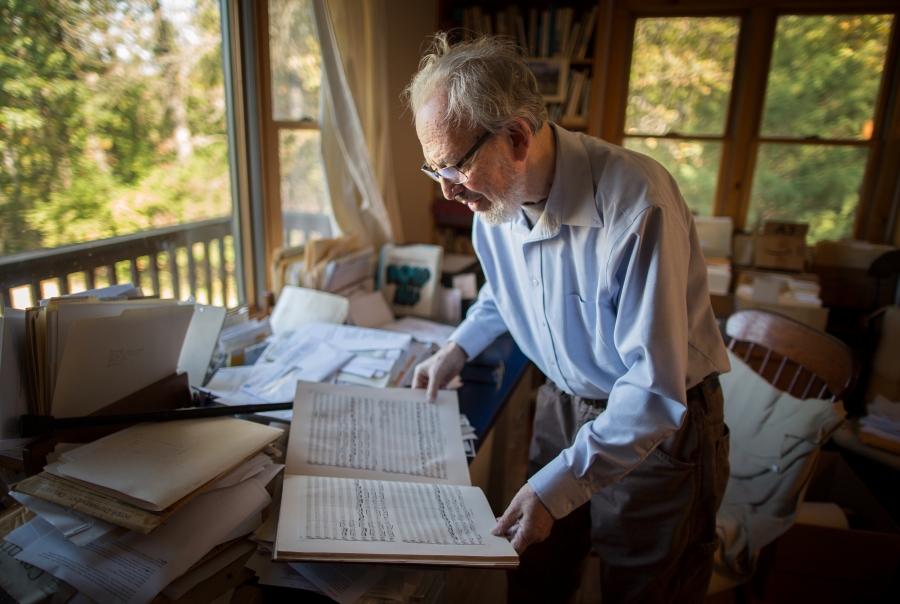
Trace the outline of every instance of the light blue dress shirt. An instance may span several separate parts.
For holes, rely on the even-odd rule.
[[[579,431],[573,444],[528,481],[554,517],[561,518],[588,500],[597,491],[624,476],[681,426],[686,410],[686,391],[710,375],[729,371],[729,360],[710,305],[706,267],[692,216],[671,176],[653,159],[585,135],[570,132],[551,124],[557,139],[556,167],[552,187],[541,219],[530,229],[522,211],[516,220],[498,227],[488,227],[475,217],[472,239],[487,281],[464,321],[451,337],[473,358],[498,336],[508,330],[524,353],[562,390],[582,397],[608,400],[606,411]]]

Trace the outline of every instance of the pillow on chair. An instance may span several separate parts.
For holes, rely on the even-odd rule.
[[[842,403],[818,399],[801,400],[775,388],[729,350],[732,371],[719,378],[723,387],[725,420],[731,431],[729,460],[731,471],[725,495],[717,516],[717,531],[720,541],[714,564],[714,572],[709,594],[739,585],[749,579],[755,567],[756,556],[759,550],[785,532],[793,523],[814,466],[819,448],[842,423],[846,415]]]

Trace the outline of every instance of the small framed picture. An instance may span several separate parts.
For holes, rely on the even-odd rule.
[[[567,90],[569,65],[568,59],[526,59],[526,63],[537,79],[538,87],[546,103],[564,102]]]

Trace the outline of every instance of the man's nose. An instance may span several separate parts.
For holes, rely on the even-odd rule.
[[[446,199],[453,200],[457,194],[459,194],[464,188],[462,184],[454,184],[441,176],[441,183],[442,191]]]

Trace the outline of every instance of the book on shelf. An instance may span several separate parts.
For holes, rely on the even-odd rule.
[[[455,22],[463,29],[463,38],[468,39],[485,34],[495,34],[514,38],[528,58],[556,58],[585,60],[599,10],[596,5],[581,12],[570,6],[560,7],[552,4],[545,8],[531,7],[526,11],[511,3],[504,8],[492,13],[479,4],[454,11]]]
[[[458,402],[455,391],[441,391],[435,404],[427,402],[423,390],[397,389],[363,389],[329,384],[298,382],[287,454],[280,512],[273,559],[279,561],[402,563],[509,568],[518,566],[518,557],[506,539],[490,534],[495,519],[483,491],[471,485],[461,438]]]

